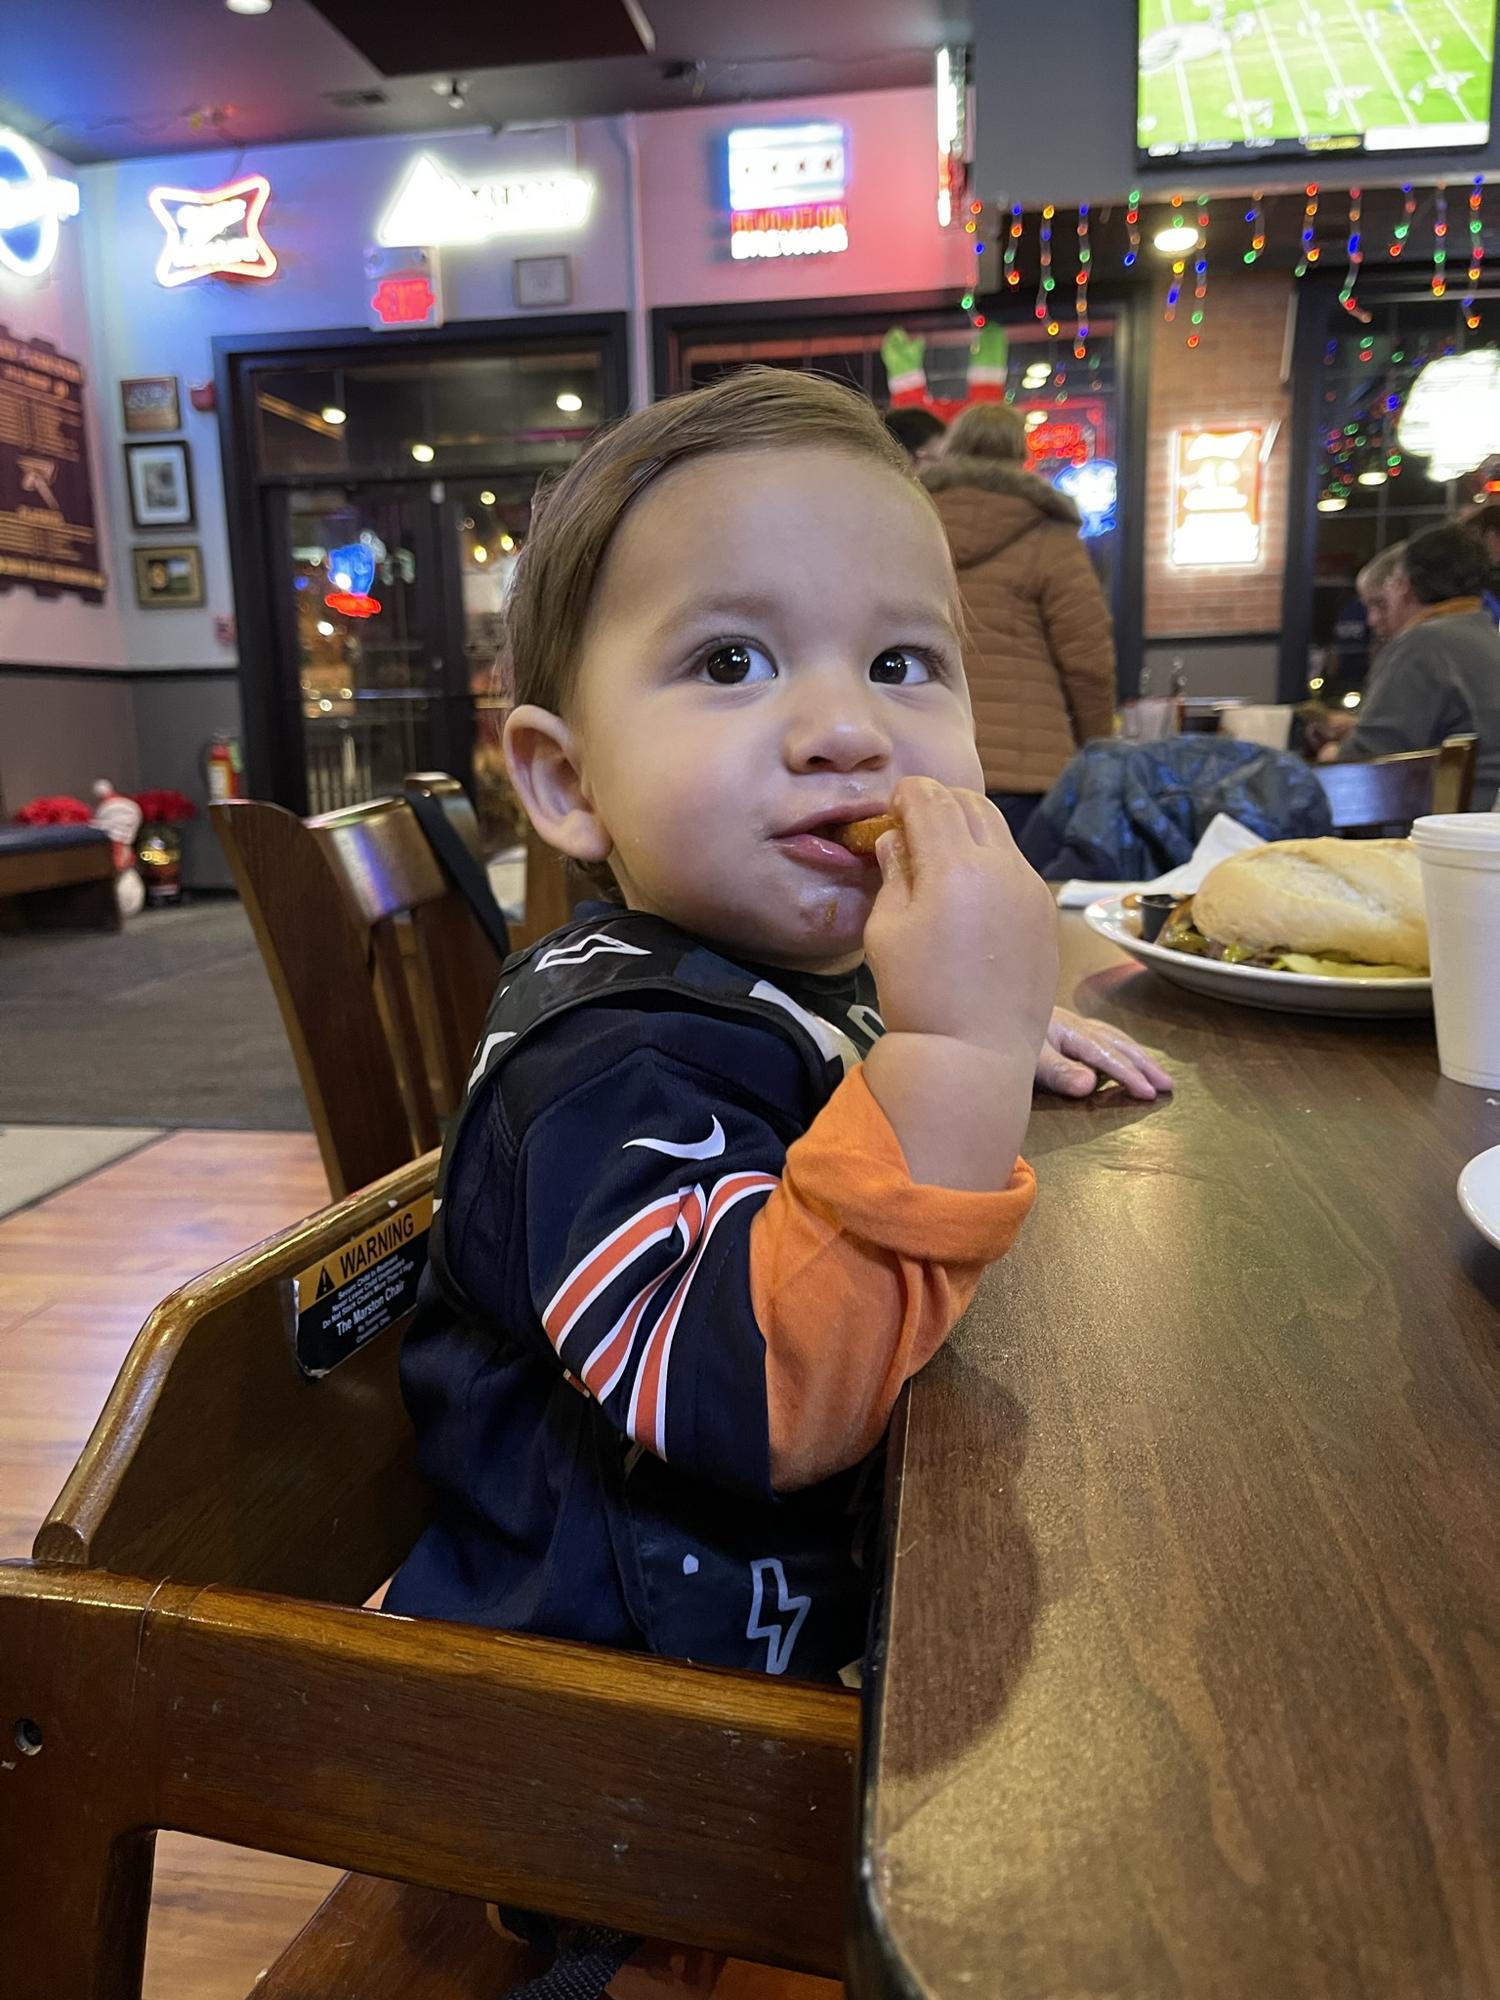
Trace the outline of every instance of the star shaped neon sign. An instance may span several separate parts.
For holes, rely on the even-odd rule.
[[[262,234],[261,221],[271,190],[265,175],[253,174],[210,191],[158,186],[149,192],[149,205],[166,232],[166,242],[156,264],[156,280],[168,289],[211,276],[264,280],[275,275],[279,262]]]

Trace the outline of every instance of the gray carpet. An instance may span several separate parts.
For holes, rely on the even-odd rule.
[[[214,899],[173,909],[143,912],[118,933],[0,935],[0,1123],[301,1130],[310,1127],[305,1104],[273,994],[247,921],[237,900]]]

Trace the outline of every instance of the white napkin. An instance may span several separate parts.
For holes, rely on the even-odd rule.
[[[1229,816],[1219,812],[1213,818],[1189,860],[1151,881],[1110,883],[1075,879],[1064,882],[1057,895],[1060,909],[1081,908],[1101,898],[1114,898],[1131,891],[1168,893],[1184,896],[1195,894],[1210,870],[1221,860],[1265,843],[1262,838]]]

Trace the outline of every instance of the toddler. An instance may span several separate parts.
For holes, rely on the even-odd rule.
[[[637,413],[597,439],[539,504],[509,605],[508,766],[534,826],[596,881],[601,899],[507,963],[443,1163],[425,1296],[403,1352],[403,1380],[436,1504],[433,1521],[390,1589],[386,1609],[820,1680],[836,1676],[864,1651],[874,1454],[902,1385],[940,1347],[989,1263],[1011,1245],[1034,1197],[1033,1175],[1019,1156],[1057,973],[1055,909],[984,794],[962,664],[954,573],[937,513],[871,404],[837,383],[762,368]],[[1130,1043],[1100,1051],[1071,1017],[1053,1036],[1147,1097],[1167,1081]],[[863,858],[839,842],[842,825],[891,812],[900,825]],[[1061,1088],[1093,1088],[1094,1072],[1047,1049]]]

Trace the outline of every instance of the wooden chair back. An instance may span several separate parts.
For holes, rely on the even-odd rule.
[[[1431,811],[1442,814],[1468,812],[1471,808],[1477,758],[1478,734],[1464,734],[1445,739],[1440,748],[1438,770],[1435,778]]]
[[[475,1042],[501,967],[497,954],[460,896],[447,883],[407,802],[387,798],[304,821],[265,802],[216,803],[210,810],[276,992],[333,1193],[343,1195],[440,1143],[442,1122],[462,1101]]]
[[[35,1539],[36,1560],[132,1575],[228,1585],[358,1606],[396,1569],[420,1531],[427,1504],[395,1369],[404,1316],[317,1380],[302,1372],[295,1354],[296,1320],[326,1261],[365,1243],[382,1225],[412,1213],[414,1245],[429,1216],[437,1155],[430,1154],[174,1292],[153,1312],[135,1342],[77,1465]]]
[[[1341,834],[1392,827],[1408,831],[1415,818],[1431,813],[1467,812],[1471,806],[1478,737],[1470,733],[1445,739],[1439,748],[1396,754],[1366,762],[1334,763],[1314,767],[1328,797],[1335,831]]]
[[[1435,749],[1400,754],[1376,761],[1320,764],[1314,767],[1328,799],[1335,833],[1341,834],[1393,827],[1407,832],[1414,819],[1432,811],[1441,752]]]

